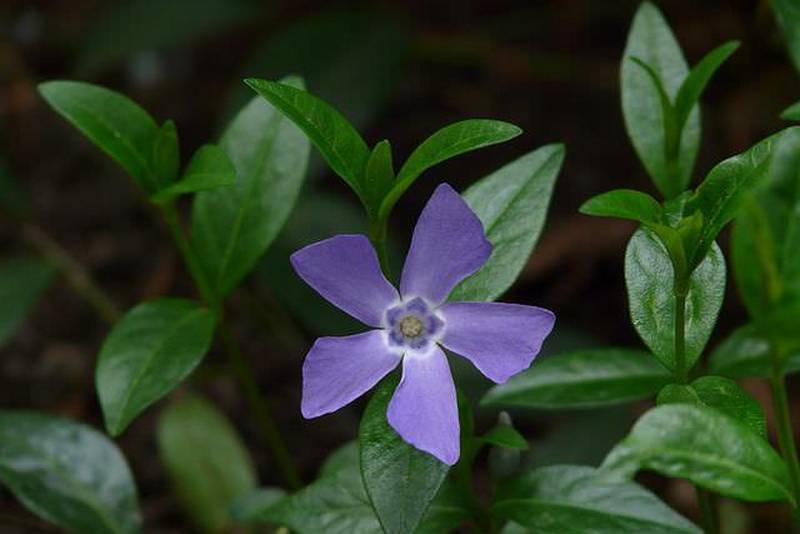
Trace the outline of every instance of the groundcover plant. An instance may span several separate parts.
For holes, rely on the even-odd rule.
[[[391,143],[385,139],[370,146],[342,113],[306,89],[301,77],[243,80],[256,94],[228,123],[218,140],[196,149],[182,169],[178,126],[171,119],[160,123],[125,95],[82,81],[46,81],[38,87],[43,100],[128,173],[153,217],[169,231],[193,287],[194,298],[166,296],[144,300],[123,313],[74,260],[32,225],[18,194],[3,182],[0,199],[46,257],[9,260],[0,265],[0,296],[14,305],[0,308],[0,342],[8,338],[57,271],[111,328],[96,357],[95,386],[105,425],[102,429],[59,416],[34,411],[0,410],[0,482],[28,511],[61,528],[80,533],[147,533],[138,501],[135,477],[115,440],[141,415],[157,413],[157,450],[185,514],[201,532],[397,533],[466,531],[516,533],[721,533],[721,508],[736,501],[774,502],[789,524],[800,524],[800,470],[786,388],[786,375],[800,369],[800,127],[787,127],[713,166],[703,178],[694,171],[702,134],[699,99],[740,43],[723,43],[690,67],[660,10],[644,2],[635,13],[620,66],[622,112],[630,141],[660,198],[632,189],[616,189],[587,200],[579,209],[584,215],[628,219],[638,224],[624,252],[628,310],[608,306],[608,313],[628,316],[645,347],[602,347],[537,357],[551,332],[558,330],[557,313],[528,302],[495,303],[516,281],[537,244],[566,151],[560,143],[543,146],[507,164],[459,193],[437,174],[436,165],[462,154],[515,139],[523,131],[508,122],[471,118],[442,127],[412,150],[397,171]],[[303,392],[299,406],[267,402],[230,320],[229,301],[288,222],[315,152],[345,182],[362,208],[367,234],[331,234],[292,253],[290,266],[304,283],[365,326],[350,336],[324,335],[298,353],[296,374]],[[567,464],[532,467],[522,460],[531,438],[519,433],[508,411],[590,409],[645,400],[638,420],[597,466]],[[214,370],[204,359],[214,342],[221,346],[283,485],[260,486],[249,454],[233,425],[211,401],[192,391],[191,383]],[[327,456],[313,481],[302,476],[273,414],[277,409],[314,421],[367,395],[356,437]],[[731,222],[729,258],[735,284],[751,319],[704,356],[725,296],[728,262],[717,240]],[[643,484],[642,470],[684,480],[695,488],[699,518],[691,522]],[[393,208],[419,178],[437,184],[408,237],[389,229]],[[764,409],[736,380],[750,377],[768,378],[777,446],[771,444]],[[466,360],[493,384],[481,398],[469,398],[452,368]],[[800,26],[794,4],[776,0],[774,9],[788,36]],[[476,431],[475,409],[498,415],[492,429]],[[787,120],[800,120],[800,103],[785,110]],[[403,262],[396,240],[411,242]],[[593,440],[590,425],[578,439]]]

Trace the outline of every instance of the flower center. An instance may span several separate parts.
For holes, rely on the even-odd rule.
[[[410,338],[416,338],[423,334],[425,330],[423,323],[419,318],[413,315],[409,315],[401,319],[399,326],[400,330],[405,337]]]

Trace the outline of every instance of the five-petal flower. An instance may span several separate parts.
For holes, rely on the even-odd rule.
[[[351,336],[319,338],[308,353],[303,366],[303,393],[301,409],[304,418],[314,418],[337,410],[364,394],[402,362],[402,377],[388,407],[387,420],[405,441],[452,466],[459,459],[459,423],[455,387],[443,347],[470,360],[485,376],[498,383],[529,367],[555,322],[554,313],[538,307],[486,302],[445,302],[456,284],[476,272],[489,258],[492,248],[476,215],[448,184],[439,185],[419,217],[402,273],[399,293],[383,275],[374,249],[364,235],[338,235],[303,248],[292,255],[291,262],[299,276],[327,300],[375,330]]]

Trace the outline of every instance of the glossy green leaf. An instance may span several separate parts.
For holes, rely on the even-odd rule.
[[[391,146],[388,140],[383,140],[374,147],[366,164],[364,176],[363,193],[367,209],[373,218],[377,217],[377,213],[381,202],[391,188],[395,178],[392,156]]]
[[[512,124],[500,121],[483,119],[470,119],[451,124],[442,128],[423,141],[411,154],[398,172],[395,184],[381,204],[379,218],[386,219],[397,201],[421,174],[432,167],[446,160],[465,153],[510,140],[522,133],[521,129]]]
[[[648,230],[640,229],[634,234],[627,247],[625,261],[625,274],[631,319],[636,330],[653,354],[669,369],[675,369],[674,346],[675,299],[673,291],[673,268],[665,249],[659,240]],[[686,298],[685,357],[686,369],[690,369],[700,356],[714,327],[724,297],[726,272],[724,257],[718,246],[714,245],[705,259],[692,273]]]
[[[706,54],[702,59],[690,72],[683,82],[676,96],[674,106],[678,131],[683,129],[693,108],[698,104],[701,94],[717,70],[738,48],[740,43],[736,41],[729,41]]]
[[[386,412],[398,381],[397,376],[390,376],[379,384],[363,415],[359,432],[361,473],[367,493],[384,532],[391,534],[412,532],[418,526],[445,479],[450,467],[430,455],[404,442],[387,421]]]
[[[800,302],[800,128],[794,128],[784,132],[775,144],[768,177],[748,194],[737,216],[732,237],[732,260],[737,287],[751,316],[755,318],[762,318],[778,305],[790,305]]]
[[[687,188],[700,144],[700,115],[698,106],[693,108],[680,135],[680,144],[677,148],[678,159],[675,163],[667,157],[667,142],[665,134],[665,115],[663,111],[663,99],[648,72],[629,58],[636,58],[650,67],[663,85],[664,91],[673,102],[689,71],[681,50],[660,10],[649,2],[642,2],[632,22],[621,64],[622,108],[628,135],[643,165],[662,194],[668,199],[676,196]]]
[[[340,470],[331,475],[319,479],[304,488],[262,511],[254,520],[258,522],[285,526],[300,534],[317,534],[323,532],[327,534],[364,534],[381,532],[381,527],[369,501],[358,468]]]
[[[350,122],[336,110],[317,97],[301,89],[282,83],[251,78],[244,80],[251,88],[284,114],[304,132],[326,160],[335,173],[341,177],[363,201],[362,183],[364,170],[370,153],[369,148]]]
[[[639,419],[629,435],[609,455],[604,464],[606,470],[619,476],[631,477],[639,469],[653,470],[670,477],[685,478],[702,487],[723,495],[747,501],[793,500],[786,467],[782,459],[769,443],[739,422],[712,408],[682,403],[663,405],[651,410]]]
[[[776,18],[781,28],[792,60],[796,69],[800,70],[800,7],[795,0],[772,0],[771,3]]]
[[[207,144],[202,146],[195,152],[186,169],[181,180],[161,192],[156,196],[155,201],[160,202],[168,201],[178,195],[198,192],[233,185],[236,180],[236,171],[227,155],[218,145]]]
[[[538,469],[525,474],[501,488],[492,509],[493,515],[499,519],[510,520],[536,534],[554,534],[590,532],[596,534],[675,534],[684,533],[700,534],[701,530],[658,499],[656,495],[632,482],[619,482],[606,479],[601,472],[586,466],[558,465]]]
[[[724,375],[734,379],[754,377],[766,378],[772,375],[772,366],[769,341],[758,330],[755,324],[749,324],[737,329],[717,346],[710,356],[708,361],[710,373]],[[800,349],[789,353],[782,362],[781,368],[784,373],[800,371]]]
[[[752,431],[766,439],[766,427],[763,410],[759,404],[734,381],[728,378],[717,376],[708,375],[696,379],[690,385],[676,384],[669,384],[660,391],[658,397],[658,404],[684,403],[707,406],[716,409],[732,418],[740,421]]]
[[[498,446],[503,448],[525,450],[529,448],[528,442],[513,426],[502,424],[493,428],[488,432],[479,438],[481,441],[487,444]]]
[[[141,520],[133,478],[124,457],[114,444],[100,433],[87,426],[64,419],[40,413],[2,410],[0,414],[0,480],[26,508],[42,518],[70,531],[103,534],[131,534],[140,532]]]
[[[55,273],[54,269],[43,260],[33,257],[29,258],[19,257],[0,261],[0,346],[6,343],[23,321],[30,310],[44,290],[48,287]]]
[[[580,212],[587,215],[606,217],[612,217],[637,221],[643,223],[661,224],[663,217],[663,209],[656,199],[645,193],[627,189],[619,189],[600,194],[586,201],[580,208]]]
[[[564,409],[596,407],[628,402],[656,394],[669,380],[670,374],[645,351],[617,348],[603,348],[583,350],[543,358],[533,364],[531,368],[511,378],[507,383],[495,386],[482,398],[481,405],[512,406],[539,409]]]
[[[280,488],[274,487],[264,487],[245,493],[234,499],[230,507],[230,515],[236,521],[246,523],[256,523],[260,515],[267,509],[271,507],[287,496],[286,492]]]
[[[93,25],[85,31],[78,48],[75,68],[82,78],[92,76],[138,54],[188,43],[236,24],[246,22],[252,18],[257,4],[246,0],[172,0],[165,2],[158,0],[126,0],[106,4],[109,8],[96,17],[92,17]]]
[[[705,255],[722,229],[737,213],[748,192],[763,181],[768,174],[773,153],[780,139],[787,135],[795,135],[800,127],[792,127],[777,133],[759,142],[745,152],[729,158],[716,165],[708,174],[687,203],[688,212],[700,211],[703,216],[703,229],[697,249],[693,253],[693,257],[698,260]]]
[[[558,143],[544,146],[508,164],[474,184],[463,193],[464,199],[481,220],[488,239],[493,245],[492,255],[479,271],[459,284],[448,298],[453,301],[491,301],[496,299],[512,285],[528,261],[543,229],[554,185],[564,159],[564,147]]]
[[[146,408],[167,394],[192,372],[205,355],[212,341],[216,320],[214,314],[194,301],[182,299],[164,298],[142,303],[131,309],[116,324],[104,342],[99,355],[96,372],[96,385],[108,432],[115,436],[123,432],[130,422]]]
[[[786,120],[800,121],[800,100],[792,105],[783,110],[780,117]]]
[[[147,112],[124,95],[96,85],[73,81],[50,81],[39,85],[39,91],[45,100],[60,114],[126,170],[148,196],[156,193],[169,184],[158,172],[153,160],[156,145],[162,137],[162,131]]]
[[[214,533],[232,525],[231,508],[236,499],[252,492],[256,486],[256,474],[252,459],[235,429],[225,416],[206,400],[194,395],[183,395],[163,411],[158,421],[157,436],[160,456],[186,514],[201,532]]]
[[[171,120],[167,120],[159,129],[153,148],[152,163],[155,175],[159,177],[162,184],[172,184],[177,181],[180,164],[180,150],[177,129],[175,123]]]
[[[310,147],[304,135],[282,114],[257,96],[235,117],[223,134],[219,145],[233,164],[236,172],[235,185],[199,193],[195,198],[192,215],[192,243],[219,298],[227,295],[253,267],[275,238],[289,216],[303,184]],[[301,86],[302,82],[295,79],[287,82]]]

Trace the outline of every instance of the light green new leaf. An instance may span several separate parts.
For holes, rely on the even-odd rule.
[[[212,341],[216,318],[212,312],[192,300],[163,298],[142,303],[130,310],[114,327],[104,342],[99,355],[96,372],[96,385],[108,432],[115,436],[123,432],[130,422],[145,409],[173,389],[194,370],[206,353]]]
[[[366,207],[373,218],[376,218],[382,200],[391,188],[395,178],[393,164],[391,146],[388,140],[383,140],[374,147],[366,164],[364,176],[363,191],[363,196],[366,203]]]
[[[162,184],[172,184],[177,181],[180,164],[180,150],[177,129],[175,123],[171,120],[167,120],[160,128],[153,146],[152,164],[155,173],[160,179]]]
[[[192,243],[219,298],[227,295],[253,267],[275,238],[291,212],[304,180],[310,147],[306,137],[281,113],[257,96],[240,111],[224,132],[219,145],[234,165],[237,181],[231,186],[198,193],[194,202],[192,216]],[[288,82],[301,86],[302,82],[295,79]]]
[[[670,477],[685,478],[700,486],[725,496],[747,501],[787,500],[793,503],[786,465],[769,443],[738,421],[714,409],[696,405],[682,403],[663,405],[651,410],[639,419],[629,435],[610,453],[603,466],[605,470],[618,476],[632,477],[638,469],[653,470]]]
[[[687,188],[700,144],[700,118],[699,107],[694,106],[680,135],[680,144],[677,148],[677,165],[671,165],[667,155],[667,145],[665,131],[665,120],[669,120],[663,112],[663,100],[649,73],[630,58],[635,58],[650,67],[663,85],[664,92],[673,102],[689,71],[688,67],[678,44],[661,12],[651,2],[642,2],[632,22],[621,64],[621,86],[623,114],[628,135],[642,163],[658,188],[667,199],[675,197]]]
[[[607,192],[596,196],[583,203],[579,211],[584,214],[593,216],[612,217],[632,220],[648,224],[661,224],[663,220],[663,207],[652,197],[644,192],[626,189],[620,189]]]
[[[38,85],[39,92],[53,108],[125,169],[149,197],[170,184],[166,178],[157,172],[162,168],[154,165],[155,148],[162,138],[163,133],[149,114],[126,96],[102,87],[83,82],[69,81],[51,81]]]
[[[770,342],[758,330],[755,324],[752,323],[739,328],[719,344],[711,354],[708,361],[710,373],[723,375],[735,379],[753,377],[768,378],[772,373],[772,367]],[[781,370],[785,373],[800,371],[800,350],[796,350],[789,353],[781,363]]]
[[[510,140],[522,133],[521,129],[512,124],[500,121],[483,119],[470,119],[451,124],[437,131],[420,144],[412,153],[400,169],[394,185],[380,206],[379,219],[386,219],[397,201],[421,174],[437,164],[461,154]]]
[[[697,104],[702,93],[712,77],[719,68],[738,48],[740,44],[738,41],[729,41],[708,53],[691,71],[681,85],[676,97],[674,105],[677,127],[679,131],[683,129],[692,110]]]
[[[786,120],[800,121],[800,101],[798,101],[781,112],[780,117]]]
[[[101,434],[88,426],[45,414],[33,412],[1,410],[0,415],[0,480],[27,509],[46,520],[73,532],[105,534],[133,534],[140,532],[141,522],[134,481],[124,457],[114,444]]]
[[[649,230],[640,229],[634,234],[627,247],[625,261],[625,274],[630,313],[634,327],[653,354],[668,368],[674,370],[675,297],[673,291],[673,266],[663,245]],[[715,244],[701,264],[692,273],[686,298],[685,357],[686,370],[690,369],[698,359],[713,329],[724,297],[726,273],[725,262],[721,250]]]
[[[180,181],[169,187],[158,194],[155,200],[159,202],[168,201],[178,195],[198,192],[228,186],[234,184],[236,180],[236,171],[227,155],[218,145],[207,144],[200,147],[192,157]]]
[[[367,494],[384,531],[388,534],[413,532],[422,519],[445,479],[450,467],[430,455],[406,443],[388,423],[386,414],[390,400],[398,383],[397,376],[390,376],[379,384],[362,417],[359,434],[361,472]]]
[[[719,376],[706,375],[694,380],[690,385],[676,384],[669,384],[662,389],[658,396],[658,404],[686,403],[711,407],[741,422],[756,434],[766,439],[766,426],[763,411],[757,401],[750,396],[733,380]]]
[[[778,22],[783,32],[786,41],[790,56],[794,64],[796,69],[800,70],[800,5],[794,0],[772,0],[771,4]]]
[[[700,534],[701,530],[662,502],[651,492],[632,482],[620,482],[606,479],[602,473],[591,467],[567,465],[555,465],[534,470],[501,487],[492,509],[493,515],[499,519],[510,520],[529,531],[539,534],[554,534],[590,532],[594,534]]]
[[[666,370],[645,351],[617,348],[602,348],[577,351],[565,354],[545,357],[533,364],[531,368],[511,378],[507,383],[495,386],[483,397],[481,404],[491,406],[512,406],[539,409],[567,409],[596,407],[628,402],[656,394],[671,378]]]
[[[231,508],[236,499],[253,491],[256,486],[256,474],[252,459],[235,429],[225,416],[206,400],[194,395],[184,395],[165,409],[159,417],[157,432],[159,454],[186,514],[200,531],[210,533],[219,532],[231,526],[232,520]]]
[[[512,285],[526,264],[538,240],[544,225],[555,182],[562,165],[565,152],[562,144],[550,144],[542,147],[506,165],[468,188],[462,196],[481,221],[488,239],[493,246],[492,255],[479,271],[459,284],[448,297],[452,301],[491,301],[496,299]]]
[[[512,425],[500,424],[479,438],[484,443],[497,446],[508,449],[526,450],[530,448],[527,441]]]
[[[363,201],[363,174],[370,153],[369,148],[350,122],[336,110],[320,99],[300,88],[293,87],[284,83],[255,79],[245,79],[248,85],[292,121],[304,132],[326,160],[335,173],[343,179]]]
[[[55,273],[54,269],[41,259],[20,257],[3,260],[0,264],[0,346],[6,343],[20,325],[31,308],[51,282]]]
[[[749,191],[760,184],[768,174],[772,157],[779,140],[800,130],[800,127],[790,127],[759,142],[745,152],[729,158],[716,165],[709,173],[687,202],[688,213],[699,211],[703,216],[703,227],[698,245],[690,259],[698,260],[703,258],[724,226],[737,215],[741,204]]]

